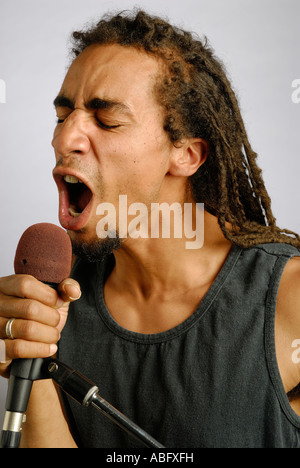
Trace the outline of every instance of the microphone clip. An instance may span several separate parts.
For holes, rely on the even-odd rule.
[[[147,447],[160,448],[165,448],[161,444],[122,413],[115,408],[100,396],[98,387],[91,381],[80,373],[54,358],[48,358],[44,359],[21,359],[13,361],[12,365],[9,388],[6,403],[6,415],[0,442],[0,448],[17,448],[20,444],[22,425],[27,407],[33,381],[38,380],[51,379],[58,384],[59,388],[84,407],[93,406],[120,427]]]

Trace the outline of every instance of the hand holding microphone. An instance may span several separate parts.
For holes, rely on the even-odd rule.
[[[25,366],[29,359],[50,357],[55,353],[57,348],[56,344],[60,338],[60,334],[66,322],[70,302],[80,297],[80,287],[75,280],[67,278],[70,272],[72,254],[71,243],[66,233],[59,227],[46,223],[31,226],[21,237],[17,250],[15,260],[15,269],[16,275],[0,278],[0,339],[4,340],[6,351],[6,362],[0,364],[0,375],[8,377],[10,365],[13,360],[12,366]],[[8,395],[11,394],[9,400],[14,400],[14,394],[20,393],[15,388],[14,379],[10,379]],[[6,407],[7,413],[10,413],[10,409]],[[8,404],[14,406],[14,401]],[[8,420],[11,414],[6,414]]]

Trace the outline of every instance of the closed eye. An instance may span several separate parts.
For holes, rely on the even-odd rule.
[[[116,124],[118,125],[107,125],[102,122],[96,115],[95,117],[96,121],[99,127],[103,129],[108,130],[120,127],[120,125]]]
[[[102,128],[103,129],[108,130],[116,128],[117,128],[121,125],[107,125],[103,123],[100,119],[95,116],[96,121],[98,126]],[[56,121],[57,124],[62,124],[66,120],[58,117]]]

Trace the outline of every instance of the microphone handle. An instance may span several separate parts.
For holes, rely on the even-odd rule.
[[[12,361],[5,408],[6,408],[6,411],[1,435],[0,448],[18,448],[20,444],[22,425],[26,418],[25,416],[33,383],[33,381],[40,379],[41,373],[41,368],[44,360],[37,358],[35,359],[17,359]]]
[[[20,444],[21,436],[21,429],[19,430],[18,431],[17,426],[19,427],[23,424],[18,422],[16,426],[16,428],[12,428],[8,430],[3,430],[1,434],[0,448],[19,448]],[[12,420],[10,417],[10,422],[12,422]],[[24,416],[23,414],[22,417]]]

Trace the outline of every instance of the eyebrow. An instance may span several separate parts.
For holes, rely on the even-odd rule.
[[[132,117],[133,113],[128,106],[121,102],[108,99],[95,98],[86,103],[85,107],[90,110],[106,109],[117,110]],[[74,111],[75,106],[73,101],[67,97],[63,95],[58,95],[55,99],[53,103],[55,107],[66,107]]]
[[[69,108],[73,110],[74,108],[74,103],[69,99],[63,95],[58,95],[54,100],[53,104],[55,108],[60,107],[65,107]]]

